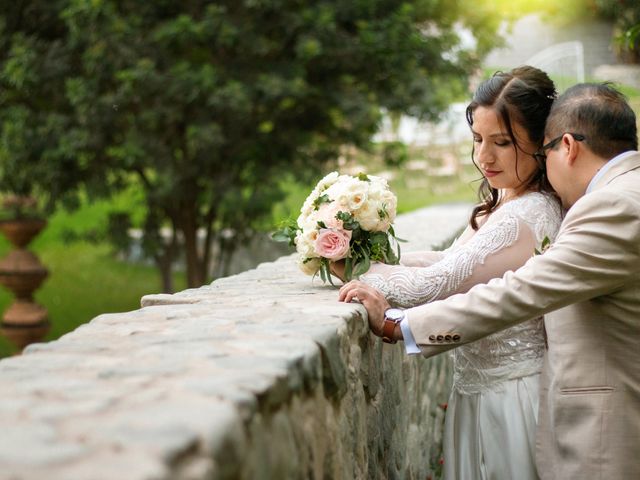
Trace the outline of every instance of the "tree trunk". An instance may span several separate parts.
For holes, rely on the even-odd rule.
[[[162,289],[163,293],[172,293],[175,291],[173,282],[172,267],[174,261],[178,250],[178,240],[175,225],[173,225],[171,239],[168,244],[164,245],[161,249],[161,253],[154,255],[154,259],[157,267],[159,270],[161,275]]]
[[[212,206],[204,219],[205,237],[202,256],[202,274],[204,278],[207,278],[211,264],[211,249],[212,251],[214,233],[213,228],[213,223],[215,216],[215,210]]]
[[[189,288],[194,288],[202,286],[205,283],[204,272],[201,255],[199,254],[197,233],[198,227],[196,219],[195,209],[189,208],[181,208],[180,218],[178,221],[183,235],[184,241],[186,276],[187,284]]]
[[[205,282],[202,273],[201,261],[198,254],[196,232],[194,231],[190,232],[186,230],[182,230],[185,238],[185,254],[186,270],[187,284],[189,288],[194,288],[202,286]]]
[[[228,276],[230,273],[231,262],[233,258],[235,251],[235,247],[230,247],[232,248],[227,249],[224,258],[221,259],[222,269],[222,276]]]
[[[157,267],[160,272],[161,278],[161,289],[163,293],[173,293],[174,291],[172,272],[171,266],[172,262],[170,261],[166,261],[166,255],[156,256],[155,261]]]
[[[228,238],[219,236],[217,241],[218,247],[215,264],[212,270],[212,276],[214,279],[224,277],[229,275],[231,262],[238,245],[236,237]]]

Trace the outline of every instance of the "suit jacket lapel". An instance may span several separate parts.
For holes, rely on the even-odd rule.
[[[595,190],[601,188],[610,182],[615,178],[632,170],[640,168],[640,152],[629,156],[608,170],[596,183],[592,189]]]

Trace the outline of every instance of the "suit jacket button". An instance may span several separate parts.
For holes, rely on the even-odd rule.
[[[452,340],[455,342],[459,342],[461,338],[462,337],[458,334],[453,334],[452,336]]]
[[[444,340],[448,342],[450,342],[452,339],[452,335],[448,334],[447,333],[444,337]]]
[[[429,335],[428,339],[430,340],[428,341],[435,342],[436,338],[435,335]]]
[[[444,337],[442,336],[444,335],[437,335],[436,340],[438,340],[436,341],[440,343],[442,342]]]

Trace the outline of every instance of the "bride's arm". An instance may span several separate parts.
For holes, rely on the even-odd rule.
[[[403,252],[399,263],[404,266],[415,267],[425,267],[433,264],[441,260],[446,254],[442,251],[417,251],[413,252]]]
[[[403,252],[400,259],[400,265],[410,267],[427,267],[443,259],[446,255],[446,251],[417,251],[413,252]],[[393,269],[398,265],[389,265],[378,262],[373,262],[368,270],[367,274],[385,274],[389,268]],[[344,275],[345,265],[344,260],[331,262],[331,271],[333,275],[344,281]]]
[[[424,267],[429,266],[443,259],[446,254],[442,251],[419,251],[413,252],[401,253],[400,266],[413,267]],[[400,265],[390,265],[378,262],[373,262],[366,274],[380,274],[385,275],[385,272],[390,272]],[[339,261],[331,262],[330,266],[332,274],[341,280],[345,281],[344,271],[345,265],[344,259]]]
[[[473,233],[469,225],[460,236],[454,240],[453,244],[444,250],[432,251],[422,251],[406,252],[402,253],[400,260],[400,265],[408,267],[428,267],[442,260],[448,253],[458,240],[464,238]],[[378,262],[374,262],[371,266],[367,273],[368,274],[382,274],[384,275],[392,272],[396,265],[388,265]]]
[[[391,304],[406,307],[415,306],[467,291],[475,284],[488,282],[492,278],[501,277],[506,271],[518,269],[533,255],[536,244],[535,236],[529,225],[507,209],[504,211],[497,210],[470,240],[457,248],[448,252],[438,261],[427,267],[389,266],[378,266],[359,279],[381,291]]]

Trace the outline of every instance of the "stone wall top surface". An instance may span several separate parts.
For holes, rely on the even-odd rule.
[[[55,342],[30,345],[22,356],[0,360],[0,479],[117,479],[208,478],[216,468],[213,458],[229,441],[244,443],[241,433],[243,422],[257,413],[276,409],[294,393],[311,389],[320,382],[329,395],[343,388],[345,371],[341,365],[333,363],[341,347],[336,335],[343,330],[363,339],[369,336],[365,310],[360,305],[338,303],[336,289],[299,273],[291,255],[240,274],[217,280],[209,285],[169,295],[146,295],[139,310],[101,315]],[[469,204],[433,207],[399,217],[395,225],[399,236],[411,240],[404,250],[413,250],[441,244],[452,237],[467,221]]]

